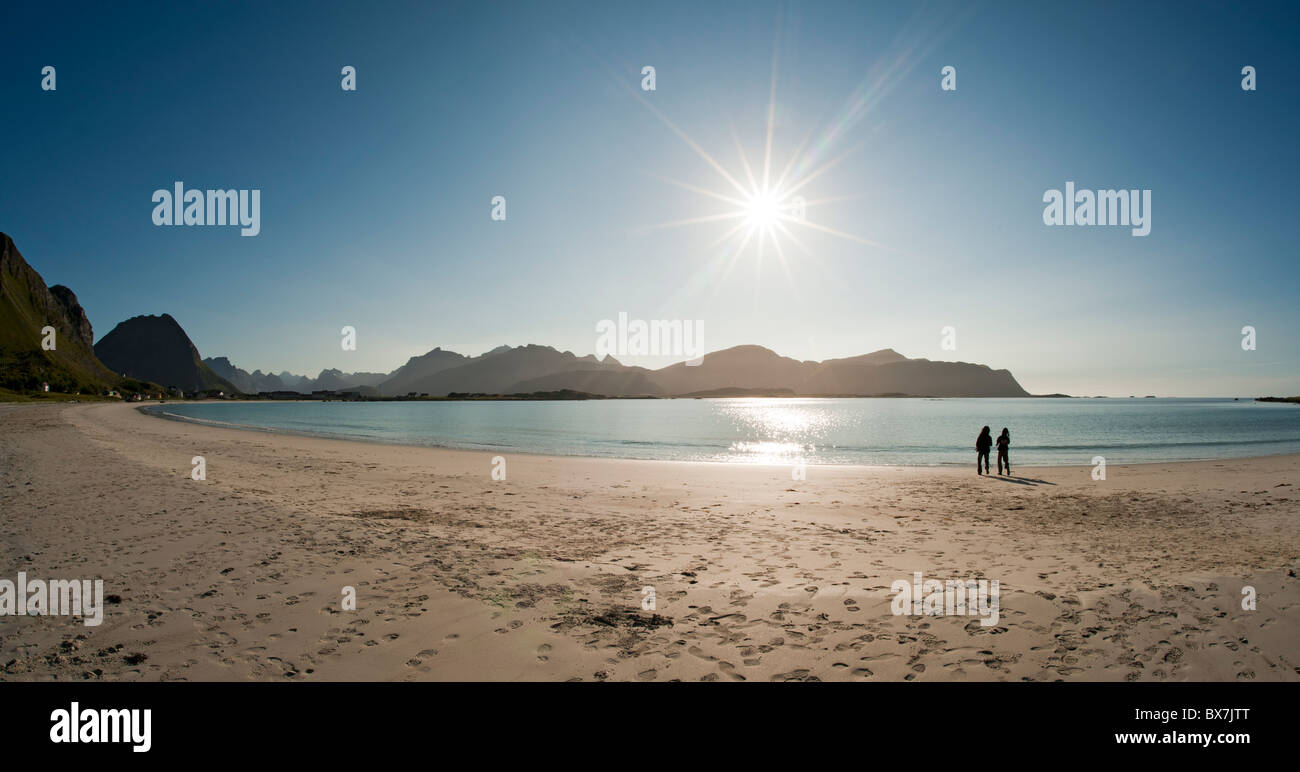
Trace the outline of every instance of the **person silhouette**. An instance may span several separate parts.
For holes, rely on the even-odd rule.
[[[985,425],[976,439],[977,461],[977,474],[982,474],[989,473],[989,459],[990,449],[993,443],[990,433],[990,427]],[[981,460],[983,464],[983,470],[981,473]]]
[[[1003,475],[1003,466],[1005,461],[1006,475],[1011,476],[1011,469],[1009,459],[1009,452],[1010,438],[1009,431],[1005,426],[996,441],[997,451],[997,461],[999,469],[999,475]]]

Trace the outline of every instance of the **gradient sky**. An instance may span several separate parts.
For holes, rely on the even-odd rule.
[[[437,345],[466,353],[532,342],[593,354],[599,319],[702,319],[707,350],[754,342],[799,359],[825,359],[892,347],[909,356],[972,361],[1010,369],[1031,393],[1237,397],[1300,393],[1300,315],[1295,200],[1300,122],[1300,13],[1282,4],[1163,3],[536,2],[3,4],[0,226],[47,281],[74,289],[100,337],[128,316],[170,312],[207,357],[224,355],[246,370],[390,370]],[[808,255],[786,242],[784,263],[770,250],[733,255],[716,243],[729,223],[653,228],[734,208],[664,179],[725,193],[729,184],[660,117],[667,118],[733,175],[744,175],[736,142],[761,165],[775,56],[774,167],[783,168],[806,135],[798,169],[843,158],[805,187],[810,221],[885,245],[881,247],[793,226]],[[1138,239],[1125,228],[1044,227],[1042,193],[1070,180],[1082,188],[1151,188],[1152,233]],[[243,238],[235,227],[154,227],[152,193],[179,180],[198,188],[260,188],[261,235]],[[657,91],[640,92],[642,65],[657,67]],[[491,197],[507,196],[508,221],[490,220]],[[57,66],[57,92],[40,90],[42,66]],[[341,326],[357,327],[358,350],[340,350]],[[957,327],[957,352],[940,350],[941,327]],[[342,66],[357,67],[357,92],[340,90]],[[958,68],[957,92],[939,89],[944,65]],[[1240,89],[1242,66],[1257,67],[1258,91]],[[1240,329],[1257,327],[1258,350],[1242,351]],[[656,368],[673,359],[630,360]]]

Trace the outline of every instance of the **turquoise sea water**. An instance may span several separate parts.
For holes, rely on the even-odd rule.
[[[494,451],[623,458],[786,464],[938,465],[971,464],[977,432],[986,423],[996,436],[1005,425],[1012,433],[1011,459],[1017,465],[1089,465],[1098,454],[1110,463],[1227,458],[1300,452],[1300,406],[1214,399],[754,399],[416,402],[240,402],[158,405],[149,412],[228,425],[392,443]]]

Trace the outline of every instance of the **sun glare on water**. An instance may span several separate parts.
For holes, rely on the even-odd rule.
[[[802,400],[755,398],[730,400],[720,403],[719,408],[745,436],[745,440],[733,442],[730,448],[731,460],[759,464],[782,464],[803,463],[815,456],[821,436],[829,427],[830,420],[821,406]]]

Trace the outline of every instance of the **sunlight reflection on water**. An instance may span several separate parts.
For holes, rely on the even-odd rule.
[[[730,400],[720,405],[720,414],[731,422],[737,433],[746,438],[731,442],[728,460],[761,464],[787,464],[802,463],[817,454],[817,446],[834,427],[833,417],[814,400],[785,399],[777,400],[757,398]]]

